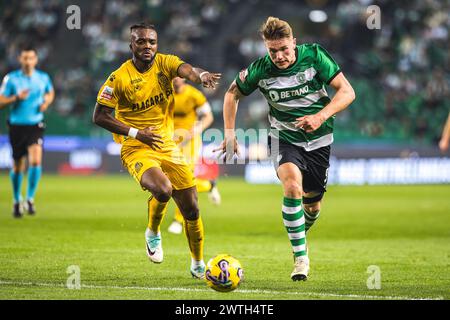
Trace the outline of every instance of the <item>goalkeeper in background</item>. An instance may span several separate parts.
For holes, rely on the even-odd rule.
[[[177,77],[173,80],[175,105],[174,108],[174,139],[184,155],[193,172],[195,169],[195,165],[201,161],[200,153],[202,144],[202,132],[212,124],[214,120],[210,105],[203,93],[194,87],[186,83],[184,78]],[[197,178],[196,183],[197,192],[208,192],[208,197],[213,204],[219,205],[221,201],[221,197],[217,187],[215,180],[208,180]],[[174,219],[168,229],[169,232],[176,234],[182,233],[183,225],[183,216],[179,208],[176,206]]]

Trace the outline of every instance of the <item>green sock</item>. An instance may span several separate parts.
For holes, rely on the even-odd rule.
[[[284,225],[285,225],[293,250],[295,257],[307,255],[306,250],[305,222],[301,199],[295,199],[284,197],[283,200],[282,212]]]
[[[302,210],[304,211],[305,223],[305,231],[308,231],[319,217],[320,213],[320,211],[316,214],[314,215],[310,213],[309,214],[306,210]]]

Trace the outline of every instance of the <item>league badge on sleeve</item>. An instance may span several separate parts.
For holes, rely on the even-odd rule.
[[[113,88],[109,87],[110,86],[105,86],[100,96],[102,98],[107,100],[111,100],[113,96]]]
[[[243,69],[245,70],[240,71],[239,76],[239,78],[241,82],[245,82],[245,80],[248,74],[248,69]]]

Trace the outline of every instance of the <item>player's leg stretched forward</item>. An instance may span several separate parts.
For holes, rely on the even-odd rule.
[[[170,181],[160,168],[153,167],[143,172],[140,183],[143,188],[151,193],[151,195],[148,201],[148,226],[145,233],[147,253],[148,256],[151,261],[157,263],[161,263],[163,259],[162,239],[161,237],[160,226],[165,214],[167,205],[172,195],[172,186]]]
[[[302,198],[303,194],[302,185],[302,175],[300,169],[293,163],[288,162],[279,166],[277,173],[282,184],[284,195],[282,207],[282,214],[284,224],[288,233],[288,236],[292,246],[294,257],[294,269],[291,275],[291,279],[295,281],[302,280],[306,280],[309,272],[309,259],[307,254],[305,220],[304,210],[302,204]]]
[[[203,259],[203,248],[204,232],[202,220],[199,213],[197,191],[195,186],[185,189],[173,191],[173,197],[184,218],[184,228],[191,254],[191,264],[190,271],[193,277],[201,279],[204,278],[205,266]]]

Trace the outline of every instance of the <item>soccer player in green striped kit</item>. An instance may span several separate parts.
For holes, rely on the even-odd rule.
[[[355,98],[354,90],[332,57],[319,44],[307,44],[297,45],[288,22],[270,16],[261,27],[260,32],[268,52],[266,56],[256,60],[246,69],[242,70],[233,82],[225,95],[223,108],[224,118],[225,138],[218,150],[223,152],[228,159],[238,152],[238,146],[235,134],[235,120],[239,100],[257,89],[262,93],[269,105],[269,120],[270,124],[269,143],[271,157],[283,188],[282,211],[283,221],[291,243],[294,256],[294,268],[290,278],[295,281],[308,279],[309,261],[306,243],[306,233],[319,216],[321,201],[326,190],[327,174],[329,166],[330,146],[333,141],[333,125],[335,114],[348,107]],[[336,90],[334,97],[330,99],[325,88],[328,84]]]

